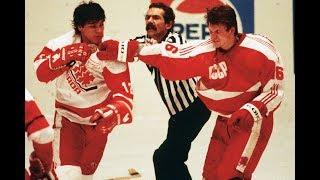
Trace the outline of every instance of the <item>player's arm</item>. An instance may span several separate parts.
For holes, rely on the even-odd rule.
[[[261,82],[263,86],[262,85],[263,88],[261,94],[254,98],[253,102],[256,102],[260,104],[258,106],[257,104],[257,108],[261,113],[263,115],[267,115],[277,109],[282,101],[284,96],[283,84],[284,76],[284,70],[283,66],[276,61],[273,61],[269,60],[264,64],[264,68],[260,75]]]
[[[172,80],[180,80],[187,79],[193,77],[207,75],[208,73],[208,68],[213,59],[207,57],[208,53],[213,53],[211,52],[201,53],[191,56],[190,53],[193,53],[193,51],[188,51],[189,48],[194,48],[189,44],[184,44],[180,46],[170,43],[164,43],[146,46],[145,46],[140,49],[138,42],[134,40],[130,40],[127,44],[122,46],[122,42],[111,40],[109,40],[102,43],[102,51],[98,52],[97,55],[100,59],[105,60],[115,60],[123,62],[133,61],[135,56],[142,61],[149,65],[154,66],[160,69],[161,74],[167,79]],[[122,47],[124,47],[122,51]]]
[[[39,108],[34,100],[32,96],[26,88],[25,90],[25,130],[27,133],[28,137],[32,142],[34,151],[31,154],[29,158],[30,165],[29,169],[31,174],[31,179],[48,179],[52,180],[57,179],[53,167],[52,159],[53,157],[52,146],[52,142],[54,138],[54,133],[52,127],[50,127],[48,121],[41,112]]]
[[[82,43],[77,43],[65,46],[61,48],[54,49],[50,41],[36,57],[33,64],[35,69],[38,80],[42,82],[48,82],[58,77],[67,70],[77,61],[85,62],[91,54],[91,49],[88,44]]]
[[[112,40],[108,40],[103,42],[99,45],[99,51],[97,52],[97,56],[100,60],[104,60],[109,61],[107,60],[122,62],[133,62],[140,48],[141,47],[139,42],[135,40],[121,41]]]
[[[127,63],[123,63],[112,61],[106,61],[106,66],[103,71],[103,75],[106,83],[111,92],[109,96],[111,100],[105,106],[100,108],[96,110],[94,114],[89,121],[98,123],[97,128],[103,131],[110,132],[116,125],[128,123],[132,123],[132,108],[133,94],[132,92],[130,78],[128,65]]]
[[[228,124],[233,124],[236,122],[240,123],[246,128],[251,128],[254,122],[260,121],[265,117],[271,115],[272,117],[274,111],[279,107],[283,98],[284,94],[283,88],[284,70],[283,66],[276,61],[269,60],[265,60],[262,70],[259,76],[260,81],[262,85],[262,89],[261,93],[250,102],[243,105],[239,110],[232,114],[231,118],[228,122]]]
[[[106,67],[105,68],[103,72],[104,77],[107,85],[110,88],[111,92],[110,97],[111,95],[111,100],[108,104],[107,107],[109,104],[111,108],[115,110],[115,113],[117,117],[118,124],[130,123],[132,120],[132,109],[133,93],[132,91],[130,77],[128,64],[126,63],[116,63],[117,66],[121,66],[116,70]]]
[[[208,55],[212,57],[212,52],[199,53],[191,56],[192,51],[183,53],[187,47],[191,48],[189,44],[184,44],[180,46],[170,43],[162,43],[160,44],[152,45],[143,47],[139,53],[139,59],[149,65],[159,68],[161,73],[166,79],[173,80],[182,80],[198,76],[204,76],[208,75],[208,68],[212,62],[212,58],[208,58]]]
[[[47,120],[41,112],[40,110],[29,91],[25,89],[25,130],[27,133],[29,139],[38,143],[43,144],[50,142],[53,140],[53,131],[51,127],[49,127],[49,124]]]

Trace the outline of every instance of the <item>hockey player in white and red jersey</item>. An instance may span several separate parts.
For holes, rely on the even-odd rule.
[[[99,52],[97,48],[102,41],[108,39],[104,34],[104,27],[105,15],[104,11],[100,5],[91,1],[87,3],[85,1],[75,8],[73,15],[73,22],[74,30],[57,38],[50,40],[47,44],[37,56],[34,61],[37,77],[42,82],[48,83],[50,81],[55,80],[56,89],[55,114],[54,127],[55,133],[54,146],[54,160],[58,167],[56,169],[59,179],[92,179],[95,172],[102,157],[107,141],[108,135],[116,125],[132,122],[132,94],[128,66],[126,63],[111,62],[101,61]]]
[[[29,171],[30,169],[30,174],[25,170],[25,179],[38,180],[53,180],[57,179],[57,177],[54,170],[53,159],[52,142],[54,138],[54,133],[52,128],[45,117],[41,112],[38,106],[33,97],[27,89],[25,89],[25,130],[27,133],[28,138],[32,141],[34,151],[31,154],[29,158],[30,164]]]
[[[208,180],[251,179],[253,173],[269,140],[273,125],[273,113],[279,106],[283,98],[283,87],[284,71],[280,55],[270,40],[260,35],[238,33],[235,11],[228,5],[222,5],[209,10],[206,15],[210,36],[209,40],[188,43],[180,46],[164,42],[160,44],[143,47],[139,52],[138,58],[148,64],[159,68],[162,75],[167,79],[177,80],[200,76],[196,89],[199,96],[209,109],[219,114],[212,135],[203,170],[203,179]],[[105,43],[106,49],[114,43]]]

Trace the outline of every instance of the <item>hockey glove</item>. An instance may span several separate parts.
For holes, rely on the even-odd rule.
[[[91,54],[93,50],[91,49],[94,49],[85,43],[76,43],[74,44],[68,45],[60,49],[57,49],[54,53],[49,59],[49,65],[50,69],[55,70],[60,69],[66,66],[71,66],[75,64],[75,61],[80,61],[84,63],[87,61]]]
[[[116,107],[110,104],[106,106],[99,109],[95,110],[95,112],[90,119],[91,124],[92,123],[96,122],[97,124],[95,128],[97,131],[103,134],[105,134],[110,133],[115,126],[118,125],[117,115],[117,111]]]
[[[245,131],[250,132],[253,126],[254,122],[261,121],[266,114],[267,110],[266,106],[262,103],[257,101],[252,101],[254,102],[248,103],[243,106],[237,111],[232,114],[230,120],[229,118],[227,122],[228,126],[232,126],[240,128],[240,129]]]
[[[99,45],[99,52],[97,52],[97,57],[101,60],[116,60],[122,62],[133,62],[135,57],[137,56],[139,48],[139,42],[135,40],[125,41],[120,42],[113,40],[109,40],[105,41]]]
[[[58,179],[56,174],[53,168],[54,167],[45,167],[39,158],[37,157],[35,152],[33,151],[30,156],[29,158],[30,168],[29,166],[30,174],[30,180],[56,180]]]

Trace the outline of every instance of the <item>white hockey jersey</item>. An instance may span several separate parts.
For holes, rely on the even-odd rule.
[[[102,61],[97,58],[96,53],[93,53],[85,64],[81,62],[76,62],[71,68],[67,67],[56,70],[50,70],[48,60],[56,49],[75,43],[80,43],[81,39],[79,35],[76,35],[74,31],[71,31],[62,36],[49,41],[37,57],[35,58],[34,65],[38,79],[43,82],[48,82],[55,79],[56,91],[56,101],[55,105],[57,113],[65,117],[71,121],[82,124],[92,124],[89,120],[94,111],[99,108],[108,104],[111,104],[117,101],[123,101],[125,105],[119,109],[121,116],[118,120],[119,123],[130,123],[132,120],[132,116],[131,112],[132,108],[132,95],[129,72],[128,65],[124,63],[108,61]],[[108,37],[104,37],[102,41],[109,39]]]

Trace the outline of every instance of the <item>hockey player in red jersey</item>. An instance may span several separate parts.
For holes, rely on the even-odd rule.
[[[219,114],[212,136],[208,150],[203,171],[203,177],[207,180],[246,179],[250,179],[267,144],[272,131],[273,123],[273,113],[279,106],[283,97],[282,82],[284,78],[284,71],[279,53],[275,48],[272,42],[264,36],[252,34],[242,34],[238,33],[237,28],[236,16],[234,10],[227,5],[212,8],[207,13],[207,22],[210,34],[210,40],[203,41],[190,46],[177,47],[170,44],[162,44],[162,47],[146,47],[141,50],[139,59],[149,64],[160,68],[163,75],[170,79],[180,79],[197,76],[201,77],[197,84],[197,91],[200,97],[207,107]],[[170,58],[179,58],[174,60]]]
[[[207,180],[250,179],[259,161],[271,135],[273,124],[273,113],[279,106],[283,98],[283,88],[284,70],[279,53],[269,39],[260,35],[238,33],[235,11],[227,4],[210,9],[207,13],[206,17],[211,39],[207,40],[190,42],[179,46],[165,42],[161,44],[143,47],[139,52],[139,59],[148,64],[159,68],[162,75],[166,78],[172,80],[184,79],[192,77],[200,77],[196,87],[199,96],[209,109],[219,114],[212,135],[203,170],[203,178]],[[114,44],[110,41],[105,43],[106,49]]]
[[[132,122],[132,99],[133,97],[131,89],[128,65],[124,63],[100,61],[97,49],[100,43],[109,38],[104,35],[104,27],[105,15],[104,11],[100,5],[91,1],[87,3],[85,1],[75,8],[73,15],[73,24],[74,30],[54,39],[50,40],[40,53],[35,57],[34,64],[38,80],[47,83],[55,79],[56,93],[54,127],[55,132],[54,147],[54,160],[57,165],[56,171],[58,175],[59,179],[92,179],[95,172],[102,157],[107,141],[108,135],[116,125]]]
[[[30,163],[30,168],[29,166],[30,174],[25,170],[25,179],[38,180],[53,180],[57,179],[54,169],[53,163],[52,158],[53,160],[52,142],[54,137],[54,133],[52,127],[50,127],[48,121],[41,112],[34,99],[30,93],[26,88],[25,91],[25,130],[27,133],[28,138],[32,141],[34,150],[31,154],[29,159]]]

